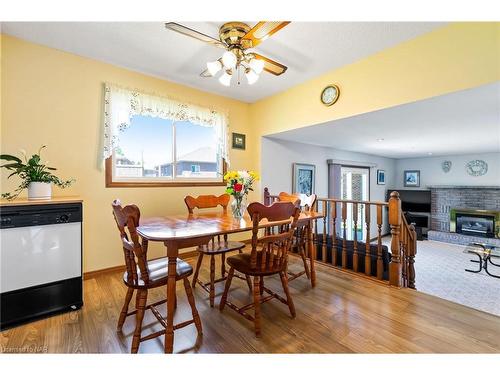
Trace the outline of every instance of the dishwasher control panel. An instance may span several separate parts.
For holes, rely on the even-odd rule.
[[[0,208],[0,229],[43,225],[62,224],[78,222],[82,222],[82,212],[80,204],[66,203],[68,204],[56,204],[21,206],[8,206]]]

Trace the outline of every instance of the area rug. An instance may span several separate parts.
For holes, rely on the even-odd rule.
[[[457,245],[434,241],[418,241],[417,250],[417,255],[415,259],[416,279],[416,287],[418,291],[432,295],[470,307],[500,316],[500,279],[489,276],[483,271],[479,273],[466,272],[464,268],[478,269],[478,264],[469,261],[478,257],[471,254],[462,253],[466,246]],[[500,275],[500,268],[488,267],[490,272]]]

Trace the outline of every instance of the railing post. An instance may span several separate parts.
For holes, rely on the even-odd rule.
[[[382,209],[382,205],[378,204],[377,205],[377,278],[382,281],[383,277],[384,269],[382,255],[383,255],[382,244],[382,228],[383,222]]]
[[[392,253],[391,261],[389,265],[389,283],[393,286],[401,287],[402,283],[402,271],[401,258],[400,239],[401,217],[402,213],[401,208],[401,201],[399,197],[399,192],[394,191],[390,194],[389,205],[389,210],[388,219],[391,230],[391,255]]]
[[[323,204],[322,208],[323,218],[323,222],[322,251],[322,261],[326,263],[327,257],[327,216],[328,212],[327,207],[327,201],[323,201],[322,204]]]

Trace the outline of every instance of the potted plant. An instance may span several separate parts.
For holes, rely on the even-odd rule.
[[[74,179],[66,180],[62,180],[58,177],[52,174],[51,171],[55,171],[57,168],[50,167],[42,162],[40,156],[41,150],[47,146],[43,145],[39,150],[38,153],[33,155],[28,159],[25,151],[21,150],[25,162],[16,156],[5,154],[0,155],[0,159],[9,162],[0,166],[1,167],[13,172],[7,178],[17,175],[22,181],[18,188],[12,193],[3,193],[1,198],[12,199],[17,197],[24,189],[28,188],[28,199],[47,199],[51,198],[51,185],[53,184],[61,188],[65,188],[69,186],[75,181]]]
[[[232,213],[234,217],[239,219],[243,217],[246,207],[246,197],[249,191],[253,191],[252,184],[259,179],[258,174],[252,171],[230,171],[225,174],[224,179],[227,184],[225,192],[233,196],[233,200],[231,204]]]

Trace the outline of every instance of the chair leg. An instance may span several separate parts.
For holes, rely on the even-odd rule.
[[[210,261],[210,289],[209,287],[210,292],[209,293],[210,307],[214,307],[215,291],[215,256],[211,254]]]
[[[304,247],[301,243],[299,250],[299,252],[303,262],[306,275],[309,280],[310,278],[310,273],[304,249],[305,245]]]
[[[226,273],[225,264],[225,253],[222,253],[221,256],[221,277],[224,278]]]
[[[138,289],[136,295],[136,307],[137,311],[136,316],[136,325],[133,337],[132,345],[131,349],[131,353],[137,353],[139,348],[140,341],[142,328],[142,323],[145,311],[145,308],[147,300],[148,290],[146,289]]]
[[[252,293],[252,282],[250,276],[246,275],[245,276],[246,280],[248,288],[249,288],[249,292]],[[239,252],[240,254],[244,252],[243,251],[242,249],[239,249]]]
[[[117,331],[121,331],[128,312],[128,308],[132,297],[134,292],[133,288],[128,287],[125,298],[124,304],[121,311],[118,322],[117,327]]]
[[[253,294],[254,300],[254,308],[255,312],[254,321],[254,326],[256,337],[260,337],[261,335],[261,323],[260,300],[260,277],[258,276],[254,276]]]
[[[229,290],[232,280],[234,273],[234,268],[232,267],[230,267],[228,274],[228,276],[226,280],[225,285],[224,291],[220,301],[219,308],[222,312],[226,303]]]
[[[192,287],[195,288],[196,286],[197,281],[203,258],[203,255],[205,255],[201,252],[199,252],[197,262],[194,273],[192,283]]]
[[[289,292],[288,284],[288,280],[287,276],[285,272],[281,272],[280,275],[281,280],[284,292],[285,292],[286,297],[288,306],[292,317],[294,318],[296,317],[296,313],[293,301]]]
[[[260,280],[259,282],[260,290],[259,288],[260,295],[263,295],[264,291],[264,277],[262,276],[260,276]]]
[[[186,293],[188,301],[190,305],[192,312],[193,319],[199,335],[203,334],[202,333],[202,327],[201,320],[198,313],[195,303],[195,301],[189,281],[187,277],[183,279]]]

